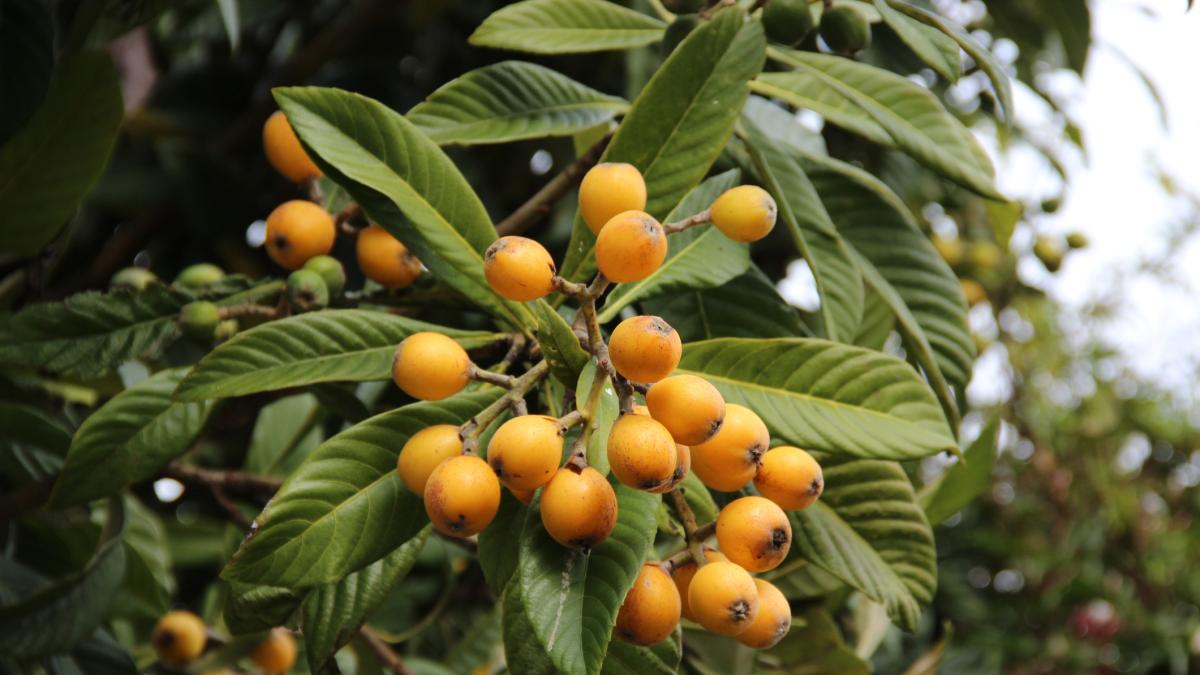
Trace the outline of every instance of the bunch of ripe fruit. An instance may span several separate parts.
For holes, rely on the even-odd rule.
[[[166,613],[156,625],[151,640],[161,662],[171,667],[181,667],[198,659],[204,651],[209,639],[208,628],[200,617],[188,611],[177,610]],[[257,669],[269,675],[281,675],[290,671],[296,659],[297,648],[295,637],[285,628],[273,628],[250,654],[250,659]]]

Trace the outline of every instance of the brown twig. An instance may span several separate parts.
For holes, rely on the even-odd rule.
[[[507,409],[513,407],[518,399],[523,399],[525,395],[539,383],[549,370],[549,365],[547,361],[543,360],[515,379],[511,388],[501,397],[474,416],[460,427],[460,436],[463,440],[463,449],[464,455],[474,453],[480,433]]]
[[[581,180],[586,171],[597,163],[612,137],[611,131],[594,144],[586,151],[554,177],[536,193],[496,226],[497,234],[504,235],[517,234],[526,230],[547,214],[555,204]]]
[[[709,208],[705,210],[688,217],[682,220],[663,224],[664,231],[667,235],[681,232],[691,227],[711,222],[711,212]]]
[[[491,384],[508,389],[513,387],[517,379],[513,376],[498,372],[491,371],[480,368],[476,364],[471,364],[469,371],[469,377],[474,380]]]
[[[280,310],[279,306],[270,306],[249,304],[221,307],[219,310],[219,316],[221,320],[249,316],[257,316],[272,319],[280,317]]]
[[[242,529],[248,531],[252,528],[252,521],[243,514],[236,504],[228,496],[220,485],[212,484],[209,488],[215,502],[225,511],[232,521]]]
[[[238,470],[210,469],[175,461],[170,463],[163,471],[163,475],[187,484],[209,487],[216,486],[224,492],[257,497],[271,497],[282,486],[282,480],[274,477],[246,473]]]
[[[701,566],[707,561],[703,555],[703,540],[710,536],[715,528],[715,524],[710,523],[703,527],[699,527],[694,513],[688,504],[682,489],[676,488],[668,493],[672,499],[672,503],[676,511],[680,516],[684,527],[686,544],[693,559]]]
[[[361,207],[356,203],[351,203],[341,210],[335,217],[335,225],[339,232],[349,237],[358,237],[359,229],[350,223],[351,220],[361,215],[362,211]]]
[[[364,624],[359,630],[360,637],[372,650],[380,661],[390,670],[397,675],[414,675],[413,671],[408,668],[401,657],[372,629]]]

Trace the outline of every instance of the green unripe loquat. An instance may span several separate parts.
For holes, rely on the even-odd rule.
[[[128,267],[120,270],[111,277],[109,288],[113,290],[143,291],[150,285],[158,281],[157,276],[148,269],[137,267]]]
[[[816,26],[810,9],[808,0],[770,0],[763,11],[762,20],[765,31],[771,41],[790,46],[799,45],[804,39]]]
[[[832,52],[845,55],[852,55],[867,48],[871,41],[871,27],[865,16],[850,5],[836,5],[822,13],[819,31],[821,37]]]
[[[340,261],[328,255],[319,255],[307,260],[302,268],[318,273],[324,281],[331,297],[338,296],[344,290],[346,282],[346,272]]]
[[[287,280],[287,295],[290,306],[296,311],[303,312],[324,308],[329,304],[329,291],[321,275],[314,271],[302,268],[291,273]]]
[[[178,286],[190,288],[201,288],[218,282],[225,277],[225,272],[219,267],[210,263],[197,263],[184,268],[176,277],[173,283]]]
[[[220,310],[216,304],[208,301],[195,301],[183,306],[180,311],[178,323],[182,332],[190,338],[200,341],[210,341],[214,339],[218,325],[221,321]]]

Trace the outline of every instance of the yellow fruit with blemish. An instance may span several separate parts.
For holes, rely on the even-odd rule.
[[[435,469],[428,479],[423,496],[426,512],[435,528],[444,534],[456,537],[468,537],[480,532],[494,519],[499,507],[500,497],[500,484],[494,473],[485,461],[474,455],[460,455],[444,461]]]
[[[176,666],[187,664],[195,660],[203,653],[207,639],[207,628],[202,619],[192,612],[181,610],[167,612],[158,622],[151,637],[151,642],[160,660],[168,664]]]
[[[540,243],[528,238],[516,236],[505,236],[492,243],[486,251],[484,257],[484,274],[491,288],[502,297],[516,301],[530,301],[546,296],[554,290],[555,264],[550,254]]]
[[[428,478],[440,463],[463,452],[463,443],[457,426],[448,424],[440,424],[424,428],[411,436],[402,449],[398,458],[397,467],[398,474],[408,489],[418,495],[423,495]]]
[[[590,466],[579,470],[571,465],[558,470],[543,490],[539,506],[542,522],[548,533],[561,545],[584,550],[589,550],[605,540],[611,533],[615,525],[618,511],[617,499],[614,489],[604,476]]]
[[[304,200],[290,200],[276,207],[267,218],[265,246],[269,256],[279,265],[290,270],[300,269],[310,258],[329,253],[333,246],[336,236],[333,218],[320,205]]]
[[[501,482],[508,487],[523,490],[532,490],[544,485],[552,479],[561,462],[564,442],[562,430],[555,418],[543,415],[523,415],[508,420],[497,429],[488,446],[487,457],[488,462]]]
[[[762,455],[766,452],[771,439],[764,422],[752,411],[738,404],[726,404],[724,421],[719,431],[704,443],[692,445],[692,470],[706,486],[716,490],[730,492],[738,490],[754,478]]]
[[[359,267],[365,276],[386,288],[401,289],[411,286],[422,273],[422,267],[418,258],[401,242],[380,226],[372,225],[358,232],[356,239],[356,254]]]
[[[681,611],[681,599],[678,591],[670,576],[656,563],[644,563],[637,578],[626,596],[617,616],[615,630],[616,636],[629,643],[645,646],[659,642],[671,634],[679,622]]]
[[[642,280],[657,270],[665,259],[668,251],[667,236],[661,224],[650,215],[641,211],[625,211],[613,217],[599,233],[595,247],[595,256],[598,268],[610,281],[625,283]]]
[[[700,377],[688,373],[668,377],[657,382],[646,392],[646,401],[651,415],[668,429],[677,442],[687,445],[694,445],[706,442],[718,433],[722,426],[726,413],[726,404],[721,394],[712,384]]]
[[[792,538],[791,527],[786,514],[779,506],[770,500],[759,496],[746,496],[732,501],[722,509],[717,519],[716,534],[721,551],[734,563],[751,572],[762,572],[773,569],[783,562],[789,552]]]
[[[664,320],[656,316],[642,315],[623,320],[614,330],[609,341],[609,351],[613,366],[619,374],[632,381],[642,383],[657,382],[671,373],[678,365],[682,352],[682,344],[678,333]]]
[[[748,629],[757,615],[759,604],[757,588],[753,578],[746,570],[732,562],[716,561],[702,565],[692,578],[688,591],[688,603],[695,620],[712,633],[729,636],[734,636]]]
[[[678,463],[678,449],[668,430],[649,416],[627,414],[620,417],[612,426],[607,443],[607,454],[612,472],[622,483],[645,491],[663,486],[672,480]]]
[[[764,649],[772,647],[785,637],[790,630],[792,618],[790,605],[785,595],[774,585],[762,579],[755,578],[755,582],[759,599],[759,611],[747,629],[736,636],[738,642],[756,649]]]
[[[772,449],[763,455],[754,483],[760,495],[774,502],[785,510],[801,510],[807,508],[819,498],[824,488],[823,474],[819,463],[808,453],[802,449],[790,446],[782,446]]]

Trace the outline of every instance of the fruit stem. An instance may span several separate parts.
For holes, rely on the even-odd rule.
[[[367,645],[374,652],[376,657],[390,670],[397,675],[413,675],[413,671],[407,667],[403,660],[380,635],[368,626],[364,624],[359,630],[360,636]]]
[[[716,525],[711,523],[703,527],[698,526],[695,515],[685,497],[683,488],[676,488],[668,493],[671,497],[674,508],[680,516],[684,529],[687,548],[693,560],[700,566],[706,564],[706,559],[703,554],[703,540],[710,536]]]
[[[482,368],[472,362],[469,371],[469,377],[474,380],[499,386],[511,390],[518,378],[499,372],[490,371]]]
[[[258,316],[273,319],[279,316],[279,308],[270,306],[251,304],[243,304],[221,307],[219,308],[218,315],[221,320],[246,316]]]
[[[176,461],[167,465],[163,472],[164,475],[184,483],[197,484],[209,487],[216,486],[226,493],[230,492],[250,496],[271,497],[282,484],[282,480],[271,476],[250,474],[235,470],[213,470]]]
[[[581,410],[575,410],[558,419],[559,429],[564,432],[571,428],[587,421],[587,416]]]
[[[356,203],[350,203],[335,216],[335,225],[338,231],[342,234],[349,237],[357,237],[359,229],[351,224],[350,220],[359,216],[362,214],[362,208]]]
[[[633,401],[633,390],[629,382],[615,371],[599,323],[596,308],[596,299],[602,294],[610,283],[602,273],[598,273],[581,298],[580,311],[587,329],[588,340],[584,347],[597,359],[597,366],[609,377],[617,391],[620,403],[620,409],[623,414],[632,411]]]
[[[525,395],[536,386],[549,370],[548,361],[542,360],[513,381],[512,386],[499,398],[461,426],[459,434],[463,441],[463,454],[474,454],[480,434],[507,409],[512,408],[520,409]]]
[[[705,209],[705,210],[679,221],[664,224],[663,228],[666,234],[672,234],[680,232],[692,227],[704,224],[711,222],[711,209]]]

